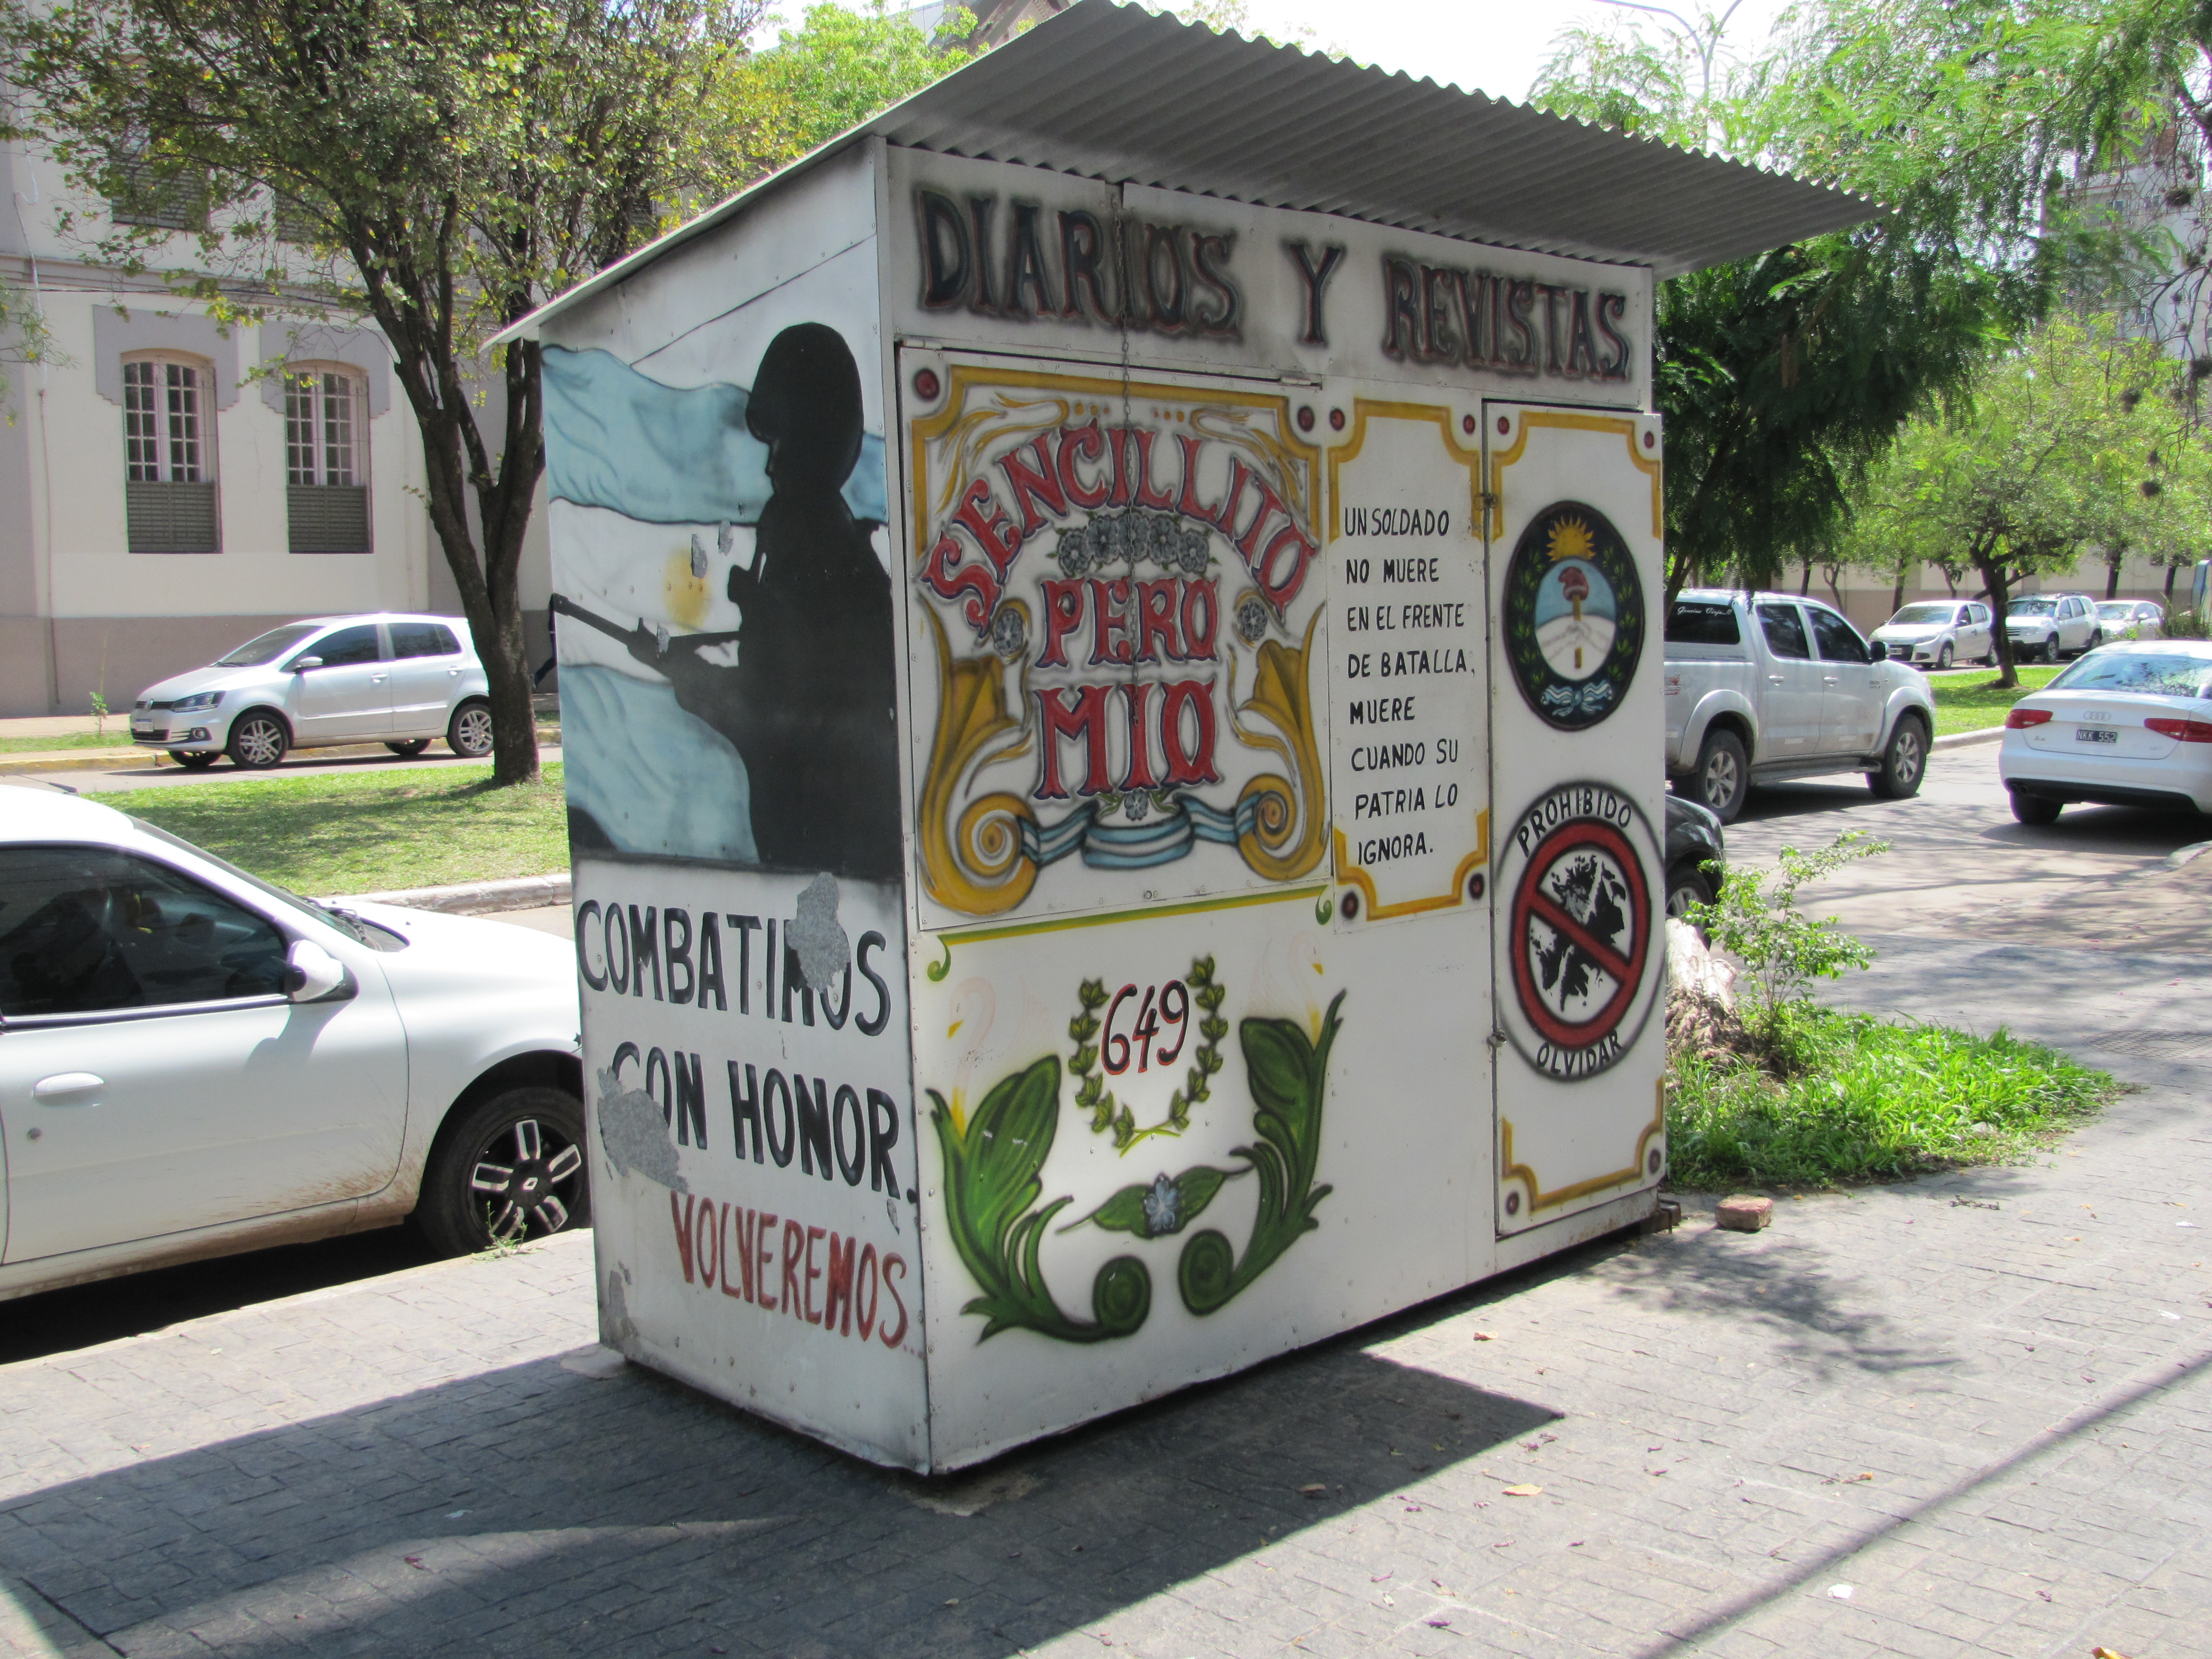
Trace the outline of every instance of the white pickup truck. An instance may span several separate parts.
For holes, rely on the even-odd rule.
[[[1729,822],[1736,817],[1753,783],[1844,771],[1863,771],[1876,795],[1901,799],[1917,793],[1925,771],[1934,726],[1934,706],[1923,676],[1888,658],[1885,646],[1868,642],[1845,617],[1817,600],[1785,593],[1685,590],[1668,608],[1664,641],[1668,772],[1680,790]]]

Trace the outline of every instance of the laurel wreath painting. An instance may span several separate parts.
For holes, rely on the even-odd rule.
[[[1218,1042],[1230,1028],[1218,1013],[1226,989],[1213,982],[1214,961],[1211,956],[1194,959],[1185,986],[1170,985],[1170,990],[1180,989],[1185,1001],[1184,1019],[1194,1001],[1203,1016],[1198,1027],[1200,1042],[1194,1053],[1184,1087],[1172,1094],[1165,1122],[1139,1129],[1128,1105],[1118,1103],[1096,1069],[1102,1054],[1095,1041],[1102,1030],[1097,1012],[1110,1001],[1103,981],[1085,981],[1078,990],[1082,1011],[1069,1022],[1069,1035],[1076,1045],[1067,1068],[1078,1085],[1074,1103],[1091,1113],[1091,1130],[1095,1133],[1112,1133],[1116,1151],[1125,1156],[1137,1144],[1154,1135],[1178,1136],[1188,1127],[1190,1107],[1210,1098],[1210,1078],[1221,1068]],[[1162,1060],[1172,1060],[1176,1054],[1163,1054]]]
[[[965,1119],[933,1089],[932,1117],[943,1157],[947,1228],[957,1254],[982,1292],[962,1309],[987,1320],[980,1341],[1008,1329],[1025,1328],[1056,1340],[1085,1343],[1133,1335],[1149,1316],[1152,1291],[1149,1267],[1134,1255],[1112,1257],[1093,1276],[1089,1321],[1068,1316],[1045,1282],[1038,1255],[1045,1231],[1073,1199],[1066,1194],[1042,1204],[1040,1173],[1052,1150],[1060,1113],[1060,1063],[1051,1054],[995,1085]],[[1229,1170],[1202,1165],[1120,1189],[1074,1225],[1091,1224],[1146,1240],[1178,1234],[1204,1211],[1227,1182],[1253,1176],[1260,1186],[1257,1213],[1242,1255],[1218,1229],[1203,1229],[1187,1239],[1177,1262],[1177,1288],[1186,1309],[1200,1316],[1225,1307],[1318,1223],[1314,1212],[1333,1188],[1316,1181],[1328,1055],[1340,1025],[1340,992],[1321,1021],[1317,1039],[1294,1020],[1253,1016],[1237,1025],[1253,1101],[1255,1139],[1229,1154],[1243,1166]]]

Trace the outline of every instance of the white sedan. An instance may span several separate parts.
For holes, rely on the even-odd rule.
[[[2198,641],[2159,641],[2106,646],[2075,662],[2042,690],[2020,699],[2008,712],[1998,763],[2016,818],[2026,823],[2051,824],[2068,803],[2089,802],[2212,812],[2212,643]]]
[[[312,904],[112,807],[33,788],[0,786],[0,1135],[4,1135],[0,1299],[170,1263],[413,1221],[434,1246],[452,1255],[579,1225],[588,1218],[574,955],[561,939],[504,924],[371,905],[352,912]]]

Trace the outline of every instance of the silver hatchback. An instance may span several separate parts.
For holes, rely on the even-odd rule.
[[[270,629],[206,666],[162,681],[142,691],[130,713],[132,739],[137,745],[162,749],[186,768],[205,768],[226,754],[241,769],[274,768],[290,749],[380,742],[402,757],[419,754],[439,737],[458,755],[480,758],[494,747],[487,678],[460,618],[382,613],[307,620]]]

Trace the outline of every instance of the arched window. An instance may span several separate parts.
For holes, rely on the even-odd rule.
[[[368,509],[368,394],[365,376],[357,369],[338,365],[307,365],[286,369],[284,388],[290,551],[296,553],[364,553],[371,550]]]
[[[177,353],[132,353],[123,361],[129,549],[133,552],[214,552],[219,550],[211,368],[205,362]]]

